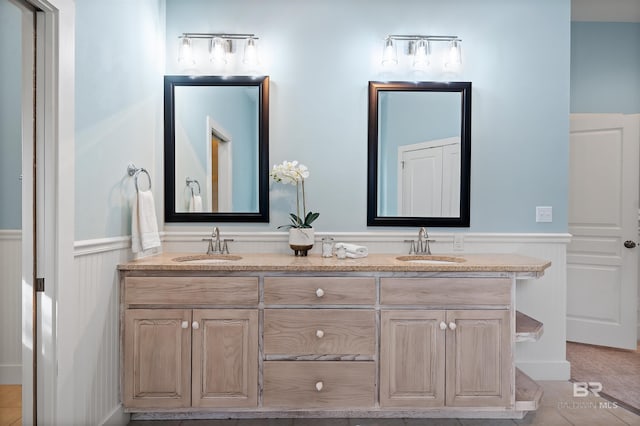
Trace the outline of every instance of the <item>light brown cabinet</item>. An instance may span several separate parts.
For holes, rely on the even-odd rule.
[[[125,406],[139,408],[182,408],[191,406],[191,310],[171,309],[167,310],[149,309],[136,309],[124,311],[124,339],[123,346],[124,366],[123,383],[124,387],[123,397]]]
[[[375,281],[372,277],[265,277],[264,290],[265,307],[264,312],[264,394],[263,407],[270,409],[309,409],[313,410],[374,408],[376,400],[376,369],[377,337],[376,312],[373,308],[376,302]]]
[[[258,407],[258,309],[214,307],[217,305],[251,305],[251,286],[256,291],[252,303],[257,305],[257,279],[228,279],[212,277],[196,280],[193,288],[184,288],[184,277],[138,277],[125,280],[123,315],[123,402],[125,407],[154,409],[201,407],[216,407],[237,408]],[[214,306],[201,309],[178,309],[178,307],[190,307],[196,304],[204,304]],[[238,285],[239,291],[234,294],[233,285]],[[149,289],[148,298],[142,289]],[[151,291],[154,282],[158,287]]]
[[[177,270],[158,272],[125,271],[122,275],[122,383],[124,408],[129,412],[180,411],[207,413],[214,417],[285,417],[294,416],[428,417],[431,412],[440,416],[494,412],[501,417],[521,417],[526,410],[536,409],[541,394],[532,381],[527,381],[526,394],[516,388],[518,378],[513,359],[515,341],[525,335],[522,329],[516,334],[515,277],[502,274],[436,275],[416,273],[335,273],[331,274],[242,271],[246,275]]]
[[[380,406],[385,407],[513,407],[513,379],[510,296],[511,281],[506,279],[463,278],[381,278],[381,302],[384,306],[381,315],[380,396]],[[463,309],[435,309],[454,307]]]

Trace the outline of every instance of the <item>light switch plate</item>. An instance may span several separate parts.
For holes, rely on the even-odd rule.
[[[456,251],[464,251],[464,236],[465,235],[456,233],[455,235],[454,233],[453,244],[453,250]]]
[[[552,207],[550,206],[537,206],[536,209],[536,222],[552,222],[553,219],[552,214]]]

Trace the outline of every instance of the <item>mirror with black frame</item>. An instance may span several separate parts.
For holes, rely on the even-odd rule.
[[[269,222],[268,186],[269,77],[171,76],[164,77],[165,149],[165,221],[170,222]]]
[[[413,226],[468,227],[470,223],[471,100],[471,82],[381,82],[369,81],[368,127],[368,167],[367,222],[368,226]]]

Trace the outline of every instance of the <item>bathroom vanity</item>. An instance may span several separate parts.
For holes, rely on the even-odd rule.
[[[514,366],[515,345],[521,340],[534,341],[542,334],[542,324],[514,309],[517,280],[540,277],[551,263],[515,254],[414,257],[378,254],[359,259],[302,257],[280,254],[243,254],[233,256],[163,254],[120,265],[122,399],[125,409],[137,418],[385,417],[453,417],[520,418],[538,406],[542,393],[539,386]]]

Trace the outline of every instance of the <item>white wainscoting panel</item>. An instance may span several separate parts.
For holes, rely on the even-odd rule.
[[[73,389],[75,402],[73,417],[76,424],[96,425],[107,424],[127,424],[129,416],[123,414],[119,398],[119,291],[117,265],[132,259],[129,237],[75,242],[75,256],[76,300],[70,304],[76,307],[76,329],[74,333],[75,340],[73,385],[66,388]]]
[[[569,380],[570,367],[566,359],[566,247],[570,240],[570,234],[531,234],[447,233],[431,232],[430,236],[436,240],[431,246],[433,253],[517,253],[549,260],[553,263],[542,278],[519,281],[517,287],[517,309],[544,323],[544,334],[538,342],[519,342],[516,349],[516,364],[526,373],[536,380]],[[316,254],[320,253],[320,239],[326,235],[333,236],[337,241],[366,245],[371,253],[394,253],[403,254],[408,252],[409,244],[403,241],[417,238],[417,227],[415,232],[316,233],[316,243],[310,253]],[[274,253],[292,253],[288,246],[286,232],[231,232],[221,227],[221,237],[235,239],[229,245],[231,253],[269,252]],[[205,252],[208,244],[201,239],[209,237],[211,231],[191,232],[164,232],[163,252]],[[463,250],[454,251],[453,245],[454,235],[463,235]]]
[[[22,343],[21,330],[22,326],[21,309],[21,264],[21,230],[0,230],[0,384],[21,384],[22,368]]]

